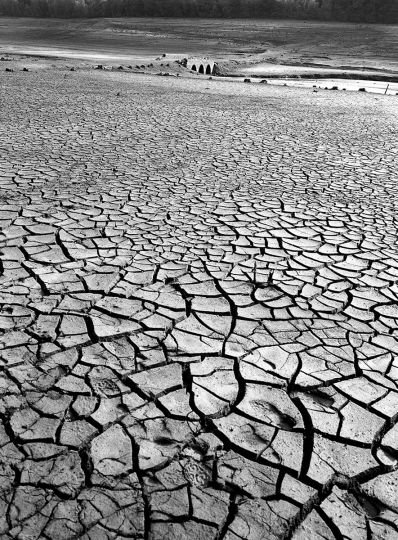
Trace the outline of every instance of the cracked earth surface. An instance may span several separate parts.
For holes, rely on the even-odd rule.
[[[398,536],[398,382],[397,124],[395,99],[278,88],[251,88],[234,83],[178,81],[99,74],[47,73],[2,75],[0,155],[1,236],[0,441],[0,535],[2,539],[229,539],[392,539]]]

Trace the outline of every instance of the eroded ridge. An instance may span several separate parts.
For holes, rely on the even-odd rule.
[[[29,84],[3,76],[0,152],[1,222],[0,480],[0,536],[4,539],[246,539],[394,539],[398,533],[398,392],[396,165],[397,122],[392,100],[377,101],[369,96],[309,95],[304,91],[269,88],[260,91],[219,83],[208,96],[205,81],[192,92],[183,81],[170,92],[167,82],[116,78],[84,73],[68,78],[56,73],[32,74]]]

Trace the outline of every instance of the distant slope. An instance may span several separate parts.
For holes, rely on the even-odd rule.
[[[284,19],[264,19],[154,18],[101,18],[71,19],[4,17],[0,19],[0,55],[16,54],[63,58],[80,58],[92,62],[115,63],[131,65],[152,64],[160,57],[155,72],[161,71],[163,62],[170,71],[175,60],[190,57],[208,57],[217,61],[225,74],[255,74],[261,72],[261,76],[313,73],[349,74],[364,78],[374,76],[392,79],[398,77],[398,26],[390,25]],[[167,59],[163,60],[162,54],[167,54]]]
[[[165,17],[219,17],[224,18],[259,17],[271,17],[332,20],[362,22],[372,22],[392,24],[398,23],[398,0],[0,0],[0,15],[8,16],[55,17],[63,18],[76,17],[121,17],[125,16],[146,17],[156,16]]]

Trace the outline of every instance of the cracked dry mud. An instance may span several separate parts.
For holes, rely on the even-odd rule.
[[[398,536],[398,381],[397,133],[396,100],[278,88],[250,88],[234,83],[180,81],[82,72],[69,76],[54,72],[2,75],[0,159],[1,217],[0,485],[0,535],[2,539],[228,539],[392,539]]]

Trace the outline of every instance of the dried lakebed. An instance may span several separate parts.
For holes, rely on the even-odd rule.
[[[398,536],[398,381],[397,114],[395,97],[237,84],[224,81],[186,80],[109,73],[44,71],[35,73],[0,73],[1,302],[0,401],[0,535],[2,539],[245,539],[392,539]]]

